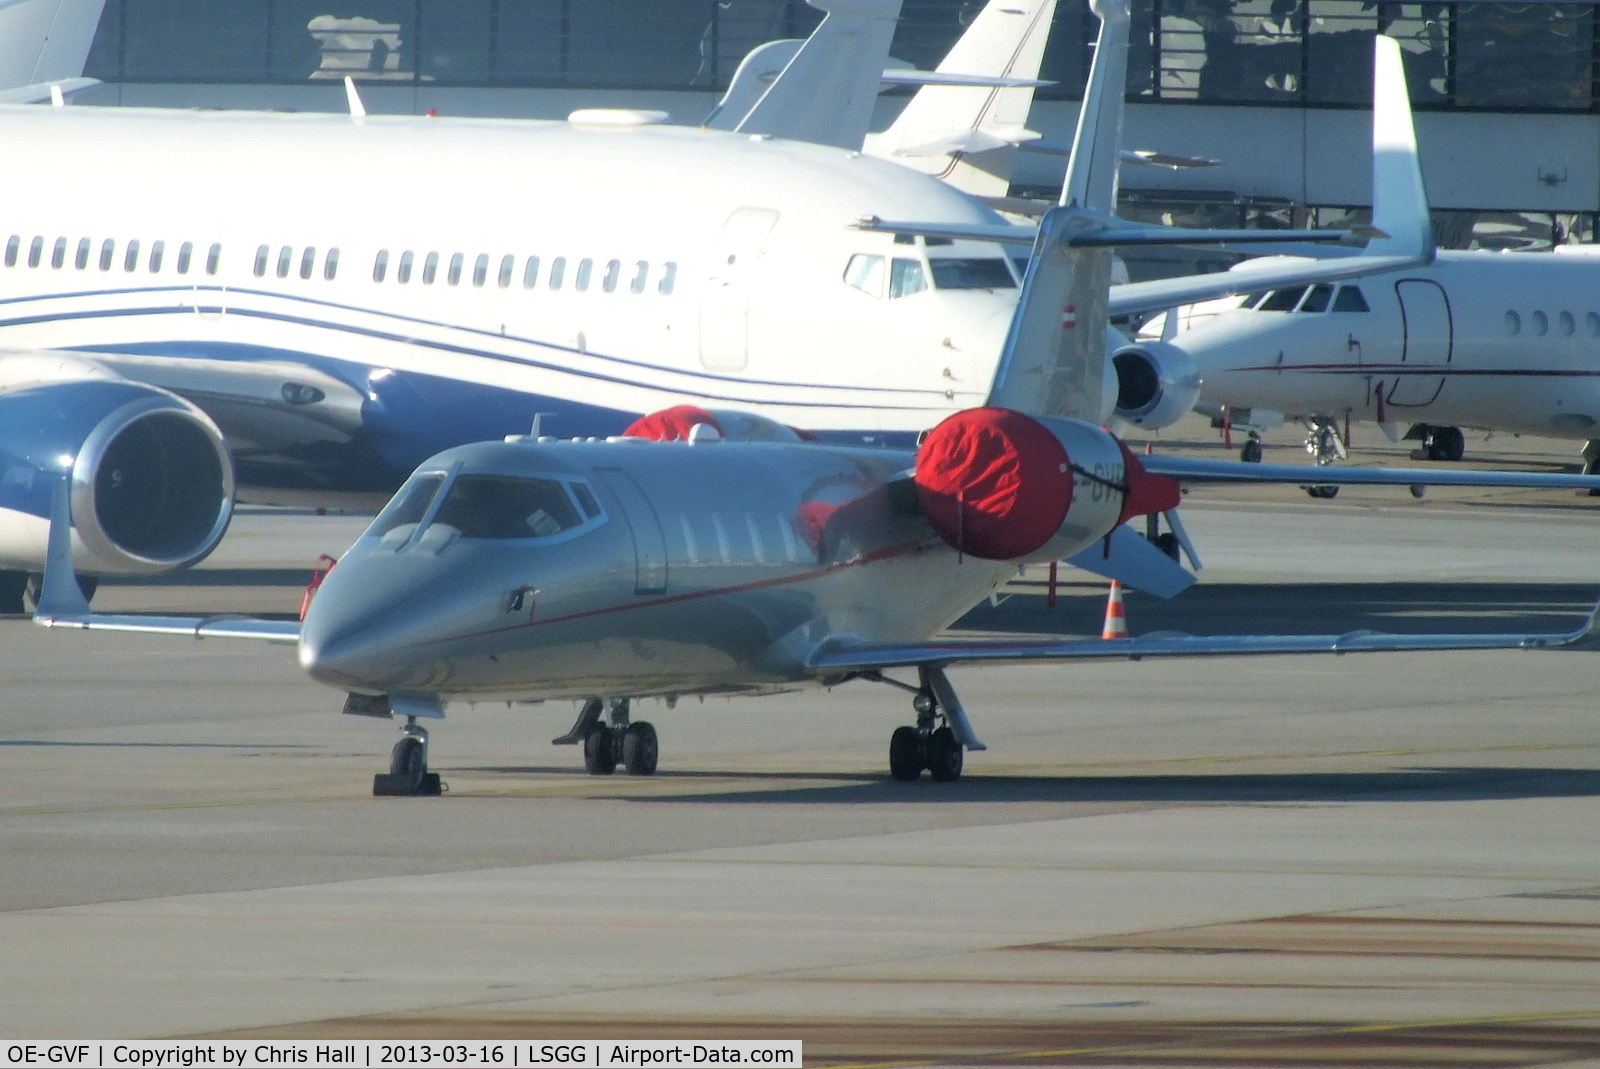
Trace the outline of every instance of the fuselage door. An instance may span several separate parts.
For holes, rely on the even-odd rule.
[[[736,371],[744,369],[747,363],[747,327],[750,293],[761,248],[779,217],[779,213],[768,209],[741,207],[728,217],[713,248],[701,300],[699,321],[700,355],[704,368],[715,371]]]
[[[668,571],[665,539],[657,513],[640,487],[625,471],[613,468],[596,469],[598,474],[620,503],[633,540],[636,560],[636,593],[643,595],[663,594],[667,590]]]
[[[1419,406],[1431,403],[1443,389],[1444,375],[1428,373],[1433,369],[1448,366],[1453,354],[1453,322],[1445,291],[1434,281],[1410,279],[1396,282],[1396,291],[1401,310],[1403,335],[1400,370],[1387,398],[1390,405]]]

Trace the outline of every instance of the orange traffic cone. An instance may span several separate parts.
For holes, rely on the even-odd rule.
[[[1102,635],[1103,640],[1120,639],[1129,637],[1120,581],[1111,580]]]

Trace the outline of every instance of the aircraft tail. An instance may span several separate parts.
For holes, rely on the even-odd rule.
[[[104,6],[104,0],[0,0],[0,89],[12,89],[77,78],[82,75]]]
[[[1373,227],[1378,233],[1365,248],[1367,255],[1432,256],[1435,246],[1427,199],[1418,161],[1416,138],[1399,45],[1392,37],[1378,36],[1374,73],[1373,178]]]
[[[820,25],[792,57],[772,85],[733,128],[740,133],[759,134],[859,150],[870,122],[901,5],[901,0],[807,0],[827,14]],[[734,113],[734,107],[719,107],[719,112]]]
[[[871,137],[874,152],[926,171],[975,196],[1004,196],[1008,191],[1017,144],[1038,136],[1025,128],[1034,95],[1034,85],[988,87],[932,84],[921,87],[887,131]],[[1037,79],[1057,0],[990,0],[937,68],[936,74],[988,76],[1023,81]]]

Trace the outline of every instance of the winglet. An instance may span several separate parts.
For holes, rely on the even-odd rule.
[[[1109,214],[1114,214],[1119,164],[1129,35],[1130,7],[1128,0],[1091,0],[1091,8],[1102,21],[1060,200],[1061,206],[1074,205]]]
[[[71,473],[62,473],[53,488],[46,560],[39,599],[34,618],[37,623],[48,625],[77,623],[88,619],[92,611],[76,579],[72,560]]]
[[[1373,194],[1372,227],[1383,235],[1367,244],[1368,255],[1417,256],[1431,261],[1435,246],[1427,199],[1419,164],[1413,119],[1399,44],[1392,38],[1380,35],[1375,38],[1373,104]]]
[[[347,75],[344,80],[350,114],[353,119],[359,120],[366,117],[366,110],[356,88],[353,77]]]

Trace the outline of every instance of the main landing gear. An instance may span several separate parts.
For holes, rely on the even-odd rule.
[[[569,733],[551,741],[556,745],[582,744],[585,769],[592,775],[611,775],[620,763],[629,774],[650,775],[656,771],[659,749],[655,728],[648,722],[629,722],[629,699],[610,699],[607,723],[601,723],[602,713],[607,712],[607,704],[600,698],[591,698],[585,703]]]
[[[953,782],[961,777],[966,749],[981,750],[986,747],[974,736],[959,701],[940,666],[919,666],[919,685],[915,688],[875,673],[869,678],[914,692],[912,705],[917,715],[917,724],[898,727],[891,736],[889,752],[890,774],[895,781],[915,782],[926,769],[937,782]]]
[[[401,737],[392,750],[389,774],[379,773],[374,776],[373,795],[438,796],[442,790],[439,774],[427,771],[428,732],[418,724],[415,716],[408,716]]]

